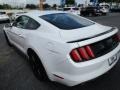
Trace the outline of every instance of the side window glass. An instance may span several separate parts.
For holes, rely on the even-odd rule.
[[[22,22],[21,22],[23,29],[26,29],[28,23],[30,18],[26,16],[23,16],[22,18]]]
[[[19,17],[14,21],[13,26],[17,27],[17,24],[21,21],[22,17]]]
[[[20,28],[21,28],[25,29],[29,20],[29,18],[25,16],[21,16],[17,19],[16,20],[13,24],[13,26]]]
[[[32,30],[33,30],[37,29],[40,25],[38,22],[33,19],[30,18],[29,22],[28,23],[26,28]]]

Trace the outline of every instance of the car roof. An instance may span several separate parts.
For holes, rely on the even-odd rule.
[[[31,11],[27,13],[26,13],[22,15],[26,15],[34,17],[36,16],[37,17],[44,15],[52,14],[61,13],[66,13],[62,11],[51,11],[53,10],[49,11],[45,11],[35,10],[36,11]]]

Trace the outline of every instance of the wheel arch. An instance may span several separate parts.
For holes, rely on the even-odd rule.
[[[37,53],[37,55],[40,60],[40,61],[44,68],[49,79],[52,79],[50,78],[52,75],[50,71],[49,72],[49,67],[47,63],[46,64],[46,59],[45,61],[42,55],[43,54],[39,54],[41,53],[37,50],[33,48],[28,48],[26,52],[28,57],[30,56],[28,54],[32,53],[30,52],[35,52],[36,55]]]
[[[29,48],[28,48],[26,52],[26,53],[29,59],[29,55],[32,53],[35,53],[37,55],[41,62],[42,64],[42,60],[39,54],[35,49]]]
[[[38,57],[39,58],[41,63],[47,72],[47,68],[44,62],[43,61],[42,56],[40,56],[39,52],[37,50],[30,48],[28,48],[27,51],[27,57],[28,55],[28,58],[31,53],[35,53]]]
[[[27,51],[27,55],[29,56],[32,52],[36,53],[35,52],[32,48],[28,48]]]
[[[45,67],[44,63],[40,57],[40,55],[38,55],[38,54],[34,49],[30,48],[28,48],[27,51],[28,58],[30,54],[33,53],[36,55],[37,55],[38,59],[39,57],[40,63],[40,67],[43,67],[45,71],[46,79],[47,80],[49,80],[49,77],[46,66]]]

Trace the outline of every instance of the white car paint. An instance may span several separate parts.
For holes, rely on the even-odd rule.
[[[9,20],[9,16],[6,14],[1,14],[4,12],[0,12],[0,21],[4,21]]]
[[[13,13],[11,17],[12,20],[14,20],[18,17],[24,14],[25,13],[27,12],[15,12],[17,13]]]
[[[109,13],[109,8],[105,6],[101,6],[100,9],[100,11],[103,11],[101,12],[106,14]]]
[[[70,56],[70,53],[73,49],[96,42],[100,41],[117,33],[118,31],[117,27],[116,29],[115,27],[114,30],[105,34],[95,37],[92,36],[94,36],[98,34],[100,34],[110,30],[111,28],[112,27],[104,26],[94,22],[96,24],[89,26],[73,30],[64,30],[60,29],[44,20],[40,18],[39,17],[39,16],[51,14],[60,13],[64,13],[66,12],[50,11],[35,11],[30,13],[25,14],[23,14],[32,18],[41,24],[41,25],[38,29],[34,30],[27,30],[18,28],[13,26],[13,27],[6,28],[8,27],[4,27],[4,31],[5,31],[11,43],[21,50],[21,51],[27,55],[27,50],[28,48],[32,48],[41,59],[41,60],[49,78],[52,81],[56,81],[66,85],[71,86],[77,85],[84,82],[91,80],[105,73],[111,69],[117,62],[120,56],[120,42],[118,45],[115,49],[106,54],[102,56],[89,61],[76,63],[77,62],[74,62]],[[110,66],[108,62],[109,59],[115,55],[117,55],[117,60]],[[94,37],[87,40],[79,41],[72,43],[67,43],[67,42],[76,40],[80,39],[89,38],[89,37]],[[61,77],[63,78],[58,78]]]
[[[65,7],[62,9],[66,12],[71,13],[76,15],[80,15],[80,11],[79,7]],[[79,10],[76,10],[77,9]]]

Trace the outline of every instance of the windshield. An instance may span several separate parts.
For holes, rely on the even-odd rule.
[[[94,24],[94,23],[88,20],[76,15],[65,13],[58,13],[56,14],[51,14],[40,16],[40,18],[41,18],[55,26],[61,29],[67,30],[76,29],[89,26]]]

